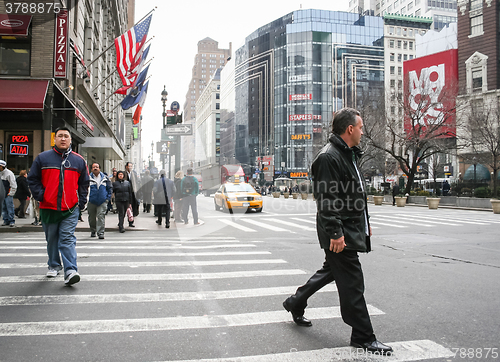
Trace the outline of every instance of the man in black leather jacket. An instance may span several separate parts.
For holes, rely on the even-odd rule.
[[[311,326],[312,322],[304,317],[304,311],[307,305],[307,299],[324,286],[335,280],[339,296],[341,314],[345,323],[352,327],[351,346],[380,354],[391,354],[392,348],[376,340],[364,297],[364,279],[357,252],[371,252],[370,236],[371,230],[368,219],[365,184],[356,164],[362,152],[357,148],[363,134],[363,121],[358,111],[345,107],[334,115],[331,138],[315,158],[311,168],[314,195],[317,203],[317,232],[321,248],[325,250],[325,261],[322,268],[315,273],[306,284],[298,288],[295,294],[286,299],[283,305],[286,310],[292,313],[293,321],[300,326]]]

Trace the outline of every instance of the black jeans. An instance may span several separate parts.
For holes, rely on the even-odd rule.
[[[322,268],[315,273],[304,285],[298,288],[295,294],[288,299],[288,303],[296,315],[303,315],[307,304],[307,299],[323,287],[335,280],[338,292],[340,303],[340,309],[343,321],[352,327],[351,341],[359,343],[376,340],[364,297],[364,278],[360,262],[356,251],[345,250],[340,253],[335,253],[325,249],[325,261]]]
[[[24,218],[25,217],[26,203],[26,198],[24,199],[18,199],[20,203],[20,206],[14,210],[17,212],[17,216],[20,218]]]
[[[165,223],[166,225],[170,225],[170,206],[166,204],[157,204],[155,205],[156,209],[158,218],[157,224],[161,225],[162,217],[164,211],[165,213]]]
[[[120,230],[124,228],[123,223],[124,225],[124,219],[126,215],[126,211],[129,205],[129,202],[127,201],[115,201],[118,213],[118,225]]]

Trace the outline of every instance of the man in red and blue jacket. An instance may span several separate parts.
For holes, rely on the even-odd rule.
[[[81,279],[77,269],[76,238],[74,234],[78,220],[80,210],[84,209],[87,199],[89,183],[89,176],[86,161],[79,154],[72,151],[70,130],[64,126],[55,130],[55,147],[38,155],[31,168],[28,177],[28,181],[33,198],[40,202],[40,216],[46,237],[48,256],[48,277],[55,277],[64,266],[65,284],[70,285],[76,283]],[[59,254],[62,256],[62,266]]]

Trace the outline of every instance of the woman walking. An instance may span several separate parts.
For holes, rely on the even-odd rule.
[[[118,212],[118,220],[119,232],[121,233],[125,232],[124,226],[123,226],[127,208],[128,208],[131,202],[132,198],[132,188],[130,182],[124,179],[124,171],[117,171],[117,180],[113,184],[113,192],[115,195],[115,201]]]
[[[165,170],[160,170],[160,177],[154,184],[153,190],[154,196],[153,202],[158,214],[158,218],[156,222],[160,226],[162,222],[162,216],[165,212],[165,227],[168,228],[170,227],[170,205],[171,201],[176,189],[173,181],[165,177]]]

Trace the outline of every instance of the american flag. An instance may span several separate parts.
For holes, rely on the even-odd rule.
[[[138,53],[140,57],[142,57],[141,50],[146,40],[152,17],[151,15],[139,23],[122,35],[115,39],[115,45],[117,56],[117,69],[123,84],[126,86],[133,84],[137,75],[133,76],[134,72],[132,65],[137,64],[138,58],[137,60]]]

